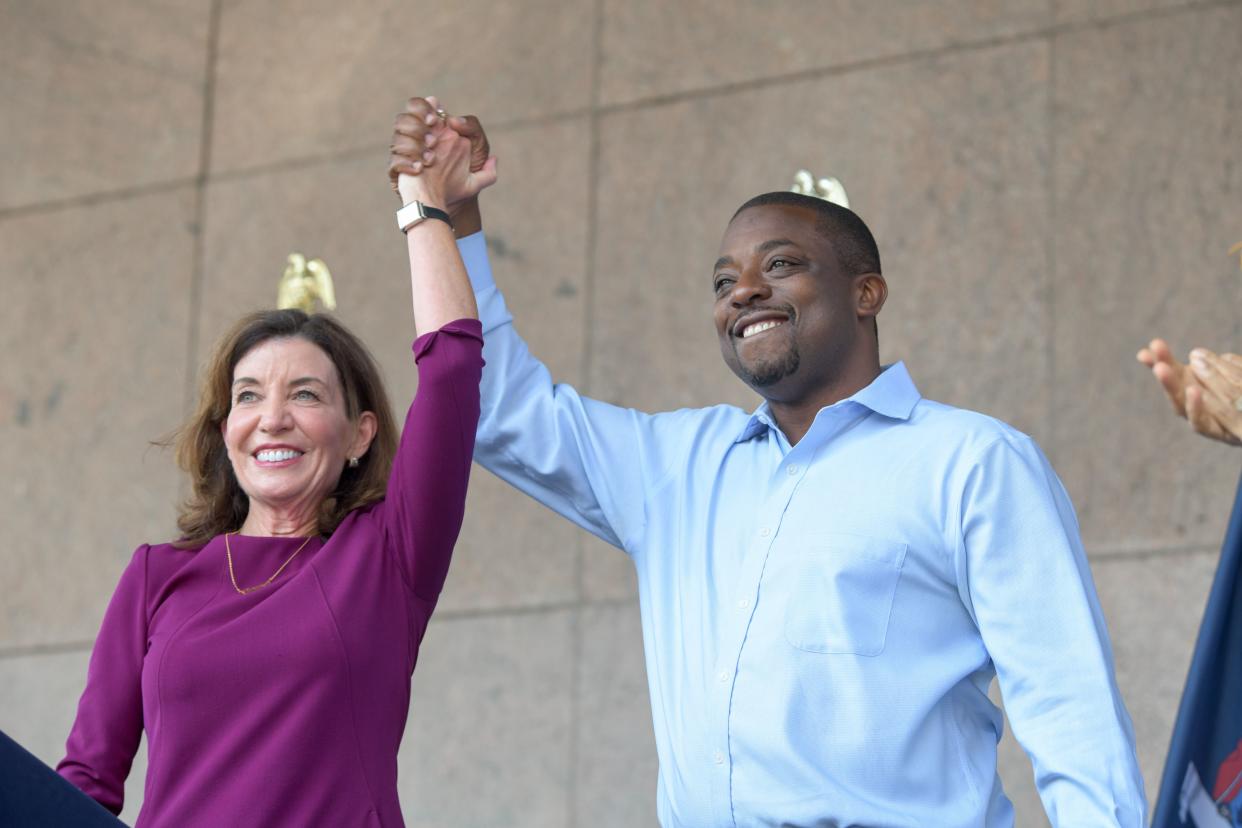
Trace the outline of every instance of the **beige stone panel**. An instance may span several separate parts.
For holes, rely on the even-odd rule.
[[[1127,557],[1093,562],[1094,574],[1113,643],[1118,682],[1134,724],[1138,753],[1149,802],[1155,802],[1177,711],[1211,583],[1219,560],[1219,546],[1191,553]]]
[[[206,58],[209,1],[203,0],[168,0],[156,4],[127,0],[109,3],[105,14],[87,0],[55,0],[33,3],[22,0],[0,0],[0,98],[5,104],[4,128],[0,133],[0,208],[72,198],[95,192],[122,189],[193,176],[198,170]]]
[[[1052,0],[1054,11],[1054,21],[1059,24],[1074,24],[1086,22],[1102,22],[1119,17],[1138,13],[1173,10],[1182,7],[1193,5],[1192,0]]]
[[[601,197],[595,273],[592,389],[605,398],[651,410],[728,401],[750,408],[757,400],[723,365],[712,321],[711,270],[725,226],[737,204],[764,190],[787,189],[800,166],[839,177],[877,236],[889,285],[889,301],[879,319],[882,358],[906,361],[924,396],[987,411],[1040,436],[1047,412],[1047,133],[1040,127],[1047,109],[1048,49],[1044,43],[1011,45],[774,87],[611,114],[602,121]]]
[[[585,532],[582,535],[582,547],[583,596],[586,601],[634,601],[637,597],[636,570],[631,558],[621,550]]]
[[[600,99],[609,104],[729,85],[863,61],[879,59],[1037,30],[1049,23],[1048,0],[954,0],[936,3],[900,3],[889,0],[781,0],[765,3],[732,3],[725,9],[709,0],[669,3],[658,0],[605,0]],[[815,108],[817,99],[805,98],[799,108]],[[752,121],[753,135],[762,134],[762,126]]]
[[[29,645],[92,639],[119,575],[138,543],[168,539],[173,533],[177,474],[170,454],[148,444],[179,424],[184,393],[192,240],[193,192],[184,190],[87,207],[42,212],[0,221],[0,273],[7,293],[5,322],[0,329],[0,459],[4,472],[6,541],[0,554],[5,596],[0,611],[0,646]]]
[[[473,468],[465,520],[439,606],[442,612],[554,605],[575,601],[578,596],[578,529],[476,464]]]
[[[569,825],[568,802],[574,619],[571,611],[433,620],[422,646],[413,681],[411,711],[399,759],[399,788],[405,821],[412,828],[430,826],[551,828]]]
[[[1133,358],[1152,336],[1165,336],[1183,360],[1192,345],[1239,351],[1238,307],[1242,294],[1237,258],[1226,251],[1242,238],[1242,167],[1236,160],[1242,142],[1242,101],[1235,81],[1242,68],[1242,7],[1192,12],[1066,34],[1055,41],[1055,186],[1054,381],[1051,387],[1055,433],[1052,455],[1077,505],[1084,535],[1093,550],[1218,544],[1223,533],[1238,474],[1237,458],[1222,446],[1196,437],[1172,414],[1156,382]]]
[[[75,717],[79,699],[85,683],[89,651],[84,650],[0,657],[0,729],[53,769],[64,756],[66,741]],[[134,824],[142,804],[147,762],[147,749],[145,737],[139,746],[125,786],[124,806],[120,817],[126,824]]]
[[[1015,825],[1025,828],[1047,828],[1050,824],[1035,784],[1031,762],[1014,737],[1010,723],[1007,717],[1004,722],[1005,732],[998,748],[997,765],[1005,792],[1013,805],[1015,813]],[[1001,702],[994,682],[991,697],[996,704]]]
[[[450,112],[478,114],[487,123],[534,120],[549,114],[583,109],[590,103],[592,58],[593,4],[566,0],[502,4],[480,1],[411,4],[397,0],[374,0],[345,4],[331,1],[243,3],[230,0],[223,7],[218,57],[212,167],[227,170],[348,149],[387,145],[392,119],[411,95],[437,94]]]
[[[375,157],[313,165],[212,183],[208,196],[206,261],[199,359],[204,360],[212,342],[243,312],[275,304],[276,287],[287,254],[294,249],[325,260],[334,274],[340,319],[364,337],[383,369],[400,423],[417,384],[409,347],[414,337],[405,242],[395,226],[397,200],[387,188],[382,147]],[[584,334],[588,133],[585,118],[546,125],[495,130],[490,139],[501,162],[501,183],[482,196],[493,268],[521,331],[558,380],[574,381],[580,372]],[[577,598],[575,528],[475,467],[466,523],[442,607],[455,609],[542,604]]]
[[[636,606],[584,608],[581,617],[581,646],[575,779],[576,825],[600,828],[633,828],[656,825],[656,787],[658,763],[653,732],[639,615]]]

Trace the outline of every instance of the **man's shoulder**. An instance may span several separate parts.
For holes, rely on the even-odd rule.
[[[675,409],[649,415],[657,426],[663,429],[682,433],[688,436],[705,437],[726,437],[731,440],[738,437],[754,415],[735,405],[722,403],[703,407]]]
[[[933,431],[936,439],[940,443],[980,451],[998,443],[1003,443],[1016,448],[1038,448],[1034,438],[1010,424],[993,416],[977,411],[923,398],[916,405],[910,417],[911,424]]]

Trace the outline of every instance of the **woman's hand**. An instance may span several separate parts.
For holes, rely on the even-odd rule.
[[[396,116],[390,157],[389,174],[391,184],[407,204],[411,199],[402,191],[403,183],[415,193],[416,189],[408,178],[429,175],[435,167],[458,163],[460,151],[456,146],[456,138],[463,139],[466,144],[468,164],[464,177],[455,168],[443,178],[442,201],[435,205],[449,209],[450,214],[461,211],[482,190],[496,181],[496,158],[490,155],[490,146],[478,120],[473,116],[450,116],[441,109],[438,101],[433,95],[426,98],[409,98],[404,111]]]
[[[421,162],[418,174],[400,173],[397,180],[398,193],[405,204],[415,201],[443,209],[453,200],[450,195],[466,191],[472,186],[470,179],[474,174],[469,171],[469,143],[445,125],[436,126],[426,139],[434,142],[434,159],[430,162]]]
[[[1190,366],[1177,362],[1165,340],[1153,339],[1149,346],[1138,352],[1137,359],[1152,370],[1177,414],[1186,419],[1197,432],[1212,439],[1235,445],[1242,444],[1242,413],[1236,406],[1242,397],[1242,357],[1232,354],[1217,355],[1199,347],[1191,352]]]

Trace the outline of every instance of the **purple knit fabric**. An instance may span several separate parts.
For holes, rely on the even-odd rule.
[[[230,584],[223,536],[194,551],[166,545],[138,547],[111,600],[91,656],[87,682],[58,772],[115,814],[121,810],[124,782],[145,727],[149,760],[139,826],[402,826],[397,790],[397,754],[410,703],[410,680],[421,640],[443,584],[462,519],[479,407],[482,334],[477,320],[460,320],[419,338],[414,345],[420,384],[407,418],[385,501],[351,513],[329,539],[314,538],[270,586],[242,596]],[[230,541],[237,581],[244,586],[263,582],[304,539],[233,536]]]

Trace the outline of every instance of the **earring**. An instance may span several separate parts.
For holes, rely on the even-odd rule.
[[[349,468],[357,468],[359,465],[359,457],[351,457],[348,461]]]

